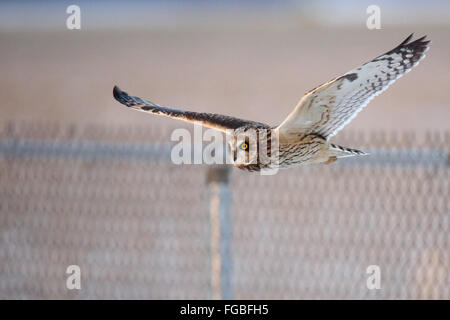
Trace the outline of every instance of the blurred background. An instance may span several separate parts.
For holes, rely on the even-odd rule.
[[[266,1],[4,1],[0,3],[0,172],[0,299],[126,299],[450,299],[450,187],[449,128],[450,6],[449,1]],[[333,141],[372,153],[369,157],[344,160],[329,166],[311,166],[281,171],[276,176],[262,176],[230,168],[219,168],[202,165],[175,165],[170,162],[170,132],[181,127],[192,130],[192,125],[128,110],[112,99],[112,88],[116,84],[130,93],[164,105],[197,111],[221,113],[276,125],[286,117],[305,92],[395,47],[413,31],[417,37],[427,34],[433,43],[422,63],[369,104]],[[82,290],[66,289],[66,267],[80,265]],[[81,8],[81,30],[70,30],[66,28],[67,6],[74,4]],[[381,290],[369,290],[366,285],[368,265],[379,265],[381,272]],[[381,30],[367,29],[367,6],[374,4],[381,8]]]

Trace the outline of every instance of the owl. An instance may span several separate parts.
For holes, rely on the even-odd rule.
[[[227,145],[233,156],[233,164],[241,169],[252,171],[275,168],[288,168],[309,163],[330,164],[340,158],[367,154],[362,151],[330,143],[329,139],[337,133],[347,124],[376,96],[384,91],[395,81],[409,71],[423,59],[430,43],[425,36],[413,41],[411,34],[395,48],[358,67],[311,90],[304,95],[293,110],[279,126],[272,126],[262,123],[218,114],[187,111],[166,107],[128,94],[114,85],[113,96],[119,103],[136,110],[161,115],[190,122],[197,122],[204,126],[222,131],[227,134]]]

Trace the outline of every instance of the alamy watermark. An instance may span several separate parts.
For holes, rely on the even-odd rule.
[[[67,267],[66,272],[69,276],[67,277],[66,284],[66,288],[70,290],[74,290],[75,289],[80,290],[81,288],[81,270],[79,266],[77,265],[71,265]]]
[[[66,27],[70,30],[80,30],[81,28],[81,10],[79,6],[77,5],[69,5],[66,10],[66,13],[70,15],[66,18]]]
[[[370,15],[369,16],[366,21],[366,25],[369,30],[377,29],[381,29],[381,10],[379,6],[375,5],[369,5],[366,10],[366,13]]]
[[[279,158],[279,141],[277,132],[269,128],[241,128],[234,130],[230,129],[226,131],[225,140],[223,133],[214,129],[208,129],[204,130],[201,124],[194,123],[194,133],[192,138],[191,132],[183,128],[175,129],[171,135],[171,141],[179,142],[173,146],[171,153],[171,161],[175,164],[231,164],[237,166],[256,166],[262,169],[260,174],[267,175],[275,174],[278,170]],[[203,149],[203,142],[207,143]]]
[[[377,265],[369,265],[366,270],[366,272],[369,276],[366,281],[366,285],[369,290],[381,289],[381,270],[379,266]]]

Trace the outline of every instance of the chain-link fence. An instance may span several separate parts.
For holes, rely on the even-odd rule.
[[[0,298],[57,298],[72,299],[106,298],[193,299],[226,298],[247,299],[366,298],[411,299],[450,299],[450,194],[449,132],[431,133],[419,138],[413,134],[343,133],[339,135],[339,144],[369,151],[371,156],[341,160],[331,165],[308,166],[280,171],[277,175],[269,176],[203,165],[175,165],[170,162],[169,128],[79,127],[5,123],[0,127]],[[81,290],[69,290],[66,286],[68,265],[78,265],[81,269]],[[369,265],[380,266],[381,288],[370,290],[367,285]]]

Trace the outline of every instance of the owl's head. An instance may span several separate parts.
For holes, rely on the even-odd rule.
[[[230,135],[227,142],[228,152],[234,165],[239,168],[251,171],[258,171],[265,167],[271,166],[273,162],[271,158],[272,151],[274,148],[272,138],[273,134],[271,128],[266,128],[250,127],[248,126],[235,129],[232,135]]]

